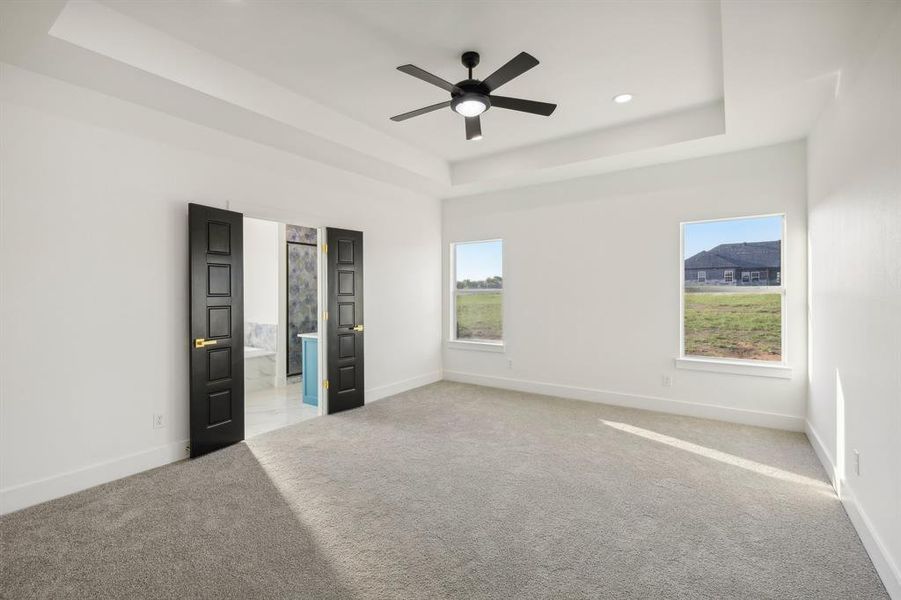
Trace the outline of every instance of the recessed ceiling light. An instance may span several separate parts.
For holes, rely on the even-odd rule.
[[[628,93],[620,94],[613,97],[613,102],[620,104],[624,104],[629,102],[633,99],[633,95]]]

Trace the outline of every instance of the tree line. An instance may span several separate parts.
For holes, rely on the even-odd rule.
[[[456,283],[458,289],[502,289],[503,283],[502,276],[494,276],[481,280],[475,280],[465,279]]]

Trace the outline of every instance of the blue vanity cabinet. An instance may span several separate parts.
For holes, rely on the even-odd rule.
[[[302,382],[303,402],[313,406],[318,406],[319,389],[318,380],[318,334],[315,333],[299,334],[302,341],[302,347],[303,377]]]

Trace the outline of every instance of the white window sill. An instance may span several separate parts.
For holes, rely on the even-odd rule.
[[[747,361],[707,358],[694,357],[684,357],[675,359],[676,368],[682,369],[730,374],[787,379],[792,379],[792,368],[782,363],[773,363],[769,364],[761,361]]]
[[[491,352],[504,352],[505,348],[503,342],[487,342],[473,341],[449,340],[447,343],[448,349],[469,350]]]

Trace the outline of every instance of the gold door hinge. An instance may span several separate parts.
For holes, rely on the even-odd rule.
[[[325,320],[327,321],[329,317],[329,315],[328,311],[324,311],[323,314],[323,320]]]
[[[328,390],[329,388],[329,381],[324,379],[323,384],[324,389]]]
[[[329,244],[325,243],[322,245],[322,249],[323,253],[327,253],[328,251],[328,245]]]

